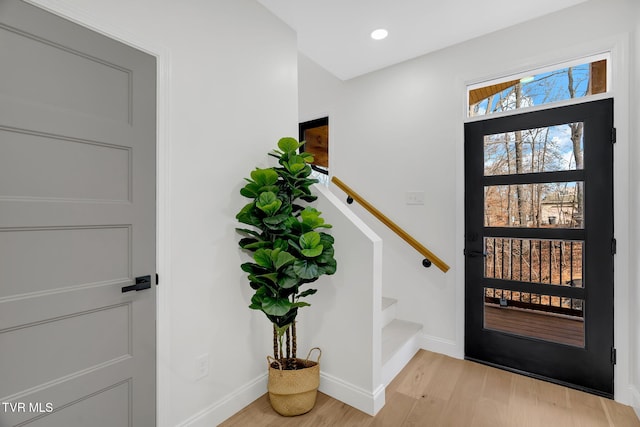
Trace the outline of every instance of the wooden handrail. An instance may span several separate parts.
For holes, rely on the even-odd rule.
[[[368,202],[352,189],[334,175],[331,180],[335,185],[341,189],[350,197],[361,205],[374,216],[415,249],[429,261],[436,265],[441,270],[446,273],[450,267],[438,257],[426,248],[414,238],[401,228]]]

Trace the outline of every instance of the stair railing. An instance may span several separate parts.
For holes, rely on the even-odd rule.
[[[442,271],[446,273],[450,267],[443,261],[424,246],[404,230],[386,216],[338,178],[334,176],[330,179],[333,183],[347,194],[347,203],[351,204],[355,200],[375,217],[384,224],[416,250],[425,257],[422,263],[424,267],[429,267],[433,263]]]

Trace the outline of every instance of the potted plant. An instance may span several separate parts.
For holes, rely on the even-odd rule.
[[[315,294],[317,290],[306,286],[325,274],[330,275],[336,271],[336,261],[334,257],[334,237],[320,230],[331,228],[324,220],[318,210],[302,202],[310,203],[317,199],[310,188],[317,180],[310,177],[312,156],[308,153],[297,153],[302,144],[293,138],[286,137],[279,140],[277,147],[270,155],[277,158],[279,166],[253,170],[240,193],[251,200],[235,215],[238,221],[252,227],[235,229],[244,236],[238,244],[252,256],[252,261],[243,263],[240,268],[248,274],[249,285],[254,291],[249,308],[262,311],[273,325],[273,358],[269,357],[269,394],[271,403],[275,410],[285,416],[297,415],[310,411],[314,405],[319,381],[320,349],[316,363],[309,360],[310,352],[306,359],[297,359],[296,319],[299,308],[311,305],[302,299]]]

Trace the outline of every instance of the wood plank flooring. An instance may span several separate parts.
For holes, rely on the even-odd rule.
[[[335,427],[426,427],[485,427],[640,427],[640,422],[632,408],[604,398],[471,362],[455,359],[439,354],[421,350],[386,389],[386,405],[374,418],[319,392],[315,408],[309,414],[288,418],[279,416],[271,408],[266,394],[238,413],[222,423],[219,427],[259,427],[263,426],[304,427],[330,426]]]
[[[491,305],[485,303],[485,328],[517,334],[580,347],[584,347],[584,324],[583,319],[537,311],[514,308],[502,308]]]

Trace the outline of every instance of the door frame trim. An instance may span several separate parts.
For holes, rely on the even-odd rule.
[[[156,214],[156,271],[163,284],[156,289],[156,422],[158,426],[169,426],[172,418],[171,409],[171,323],[170,296],[171,282],[171,193],[170,189],[172,164],[171,160],[170,125],[171,53],[170,49],[121,27],[117,27],[110,23],[106,24],[96,15],[87,13],[75,7],[66,4],[64,0],[22,0],[46,11],[59,16],[93,31],[148,54],[156,58]]]
[[[513,74],[555,63],[565,62],[572,58],[586,57],[610,50],[612,64],[611,87],[607,94],[614,99],[614,125],[618,128],[617,141],[614,150],[614,222],[616,227],[617,253],[614,258],[614,340],[617,350],[617,363],[614,367],[614,390],[615,400],[626,405],[638,404],[640,393],[632,384],[631,359],[632,351],[630,337],[631,320],[629,279],[633,276],[630,260],[630,205],[626,199],[630,189],[629,145],[630,139],[630,83],[629,72],[630,38],[627,33],[598,38],[585,42],[544,51],[541,46],[539,55],[528,53],[520,58],[509,59],[509,65],[498,64],[483,75],[461,74],[456,79],[456,94],[460,99],[459,122],[454,135],[456,147],[456,187],[455,252],[457,256],[454,266],[456,308],[456,335],[455,344],[448,354],[453,357],[464,358],[465,318],[464,230],[465,219],[464,186],[464,125],[468,120],[466,106],[466,87],[475,82],[495,79],[502,75]]]

